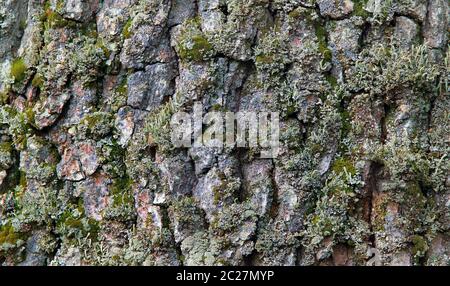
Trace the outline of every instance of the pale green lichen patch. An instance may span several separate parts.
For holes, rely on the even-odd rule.
[[[357,204],[358,200],[358,190],[362,187],[362,182],[357,176],[353,176],[347,173],[342,173],[331,177],[322,190],[323,195],[317,202],[314,212],[308,216],[306,229],[303,233],[304,237],[302,243],[306,248],[305,252],[311,264],[317,259],[322,260],[328,258],[332,253],[332,246],[342,243],[352,246],[358,256],[364,257],[365,253],[365,247],[364,242],[368,237],[370,233],[369,225],[363,220],[352,215],[354,208]],[[323,247],[327,250],[319,252],[322,256],[314,257],[314,253]]]
[[[275,76],[279,75],[284,70],[285,66],[291,62],[288,56],[288,52],[287,48],[288,40],[287,36],[279,31],[275,30],[271,30],[263,35],[263,36],[259,43],[255,48],[255,59],[254,59],[257,69],[271,76]]]
[[[350,74],[348,86],[352,91],[364,91],[373,94],[385,94],[395,90],[407,87],[411,87],[418,91],[426,91],[436,87],[434,83],[439,75],[439,70],[436,65],[430,64],[427,52],[427,47],[423,45],[413,47],[409,50],[400,49],[394,46],[386,46],[378,45],[371,49],[367,49],[363,51]]]
[[[156,145],[161,152],[170,152],[173,148],[171,137],[171,132],[170,121],[172,116],[176,110],[176,104],[171,100],[153,112],[146,118],[145,129],[146,134],[148,134],[147,141],[148,145]]]

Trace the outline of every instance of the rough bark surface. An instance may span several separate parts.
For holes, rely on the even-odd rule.
[[[0,0],[0,265],[450,265],[450,121],[448,29],[448,0],[18,0]],[[203,102],[204,111],[280,111],[281,147],[278,158],[261,159],[256,148],[228,148],[221,150],[202,147],[172,148],[169,121],[174,111],[190,111],[195,101]]]

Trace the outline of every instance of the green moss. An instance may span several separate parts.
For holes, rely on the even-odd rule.
[[[128,88],[127,81],[127,76],[123,75],[120,80],[117,84],[114,91],[115,91],[115,95],[110,103],[111,105],[112,112],[117,112],[122,106],[126,105],[127,99]]]
[[[304,237],[302,243],[305,247],[305,252],[313,255],[317,255],[318,251],[324,247],[328,247],[343,242],[350,243],[355,245],[355,249],[363,245],[370,232],[368,225],[360,219],[355,219],[353,212],[358,199],[355,195],[355,189],[362,187],[362,181],[349,180],[348,177],[340,173],[330,176],[320,193],[321,197],[316,200],[316,205],[314,211],[306,217],[306,229],[303,233]],[[337,166],[342,165],[335,162],[335,166],[340,172],[343,168]],[[329,238],[328,242],[324,243],[324,238]],[[326,255],[319,259],[324,259],[328,257]],[[345,166],[350,164],[344,163]]]
[[[301,11],[298,9],[296,9],[288,13],[288,17],[294,20],[299,19],[302,15]]]
[[[19,29],[23,31],[23,29],[24,31],[27,25],[27,21],[24,19],[22,19],[19,24]]]
[[[127,205],[134,205],[134,198],[132,194],[132,188],[131,190],[132,182],[132,181],[130,177],[126,175],[125,176],[114,179],[111,188],[111,192],[113,199],[113,206],[118,207],[116,206]]]
[[[70,204],[66,206],[64,211],[59,217],[56,222],[57,228],[59,232],[65,235],[69,238],[85,238],[89,233],[89,238],[96,241],[98,237],[98,233],[100,229],[99,223],[95,220],[85,216],[84,204],[82,199],[79,199],[76,205],[74,204]]]
[[[222,111],[224,112],[228,111],[225,106],[224,106],[220,104],[217,103],[215,104],[211,107],[212,112],[213,111]]]
[[[178,41],[177,48],[177,52],[180,58],[182,59],[194,61],[200,61],[205,60],[211,57],[214,53],[213,46],[208,40],[202,32],[200,22],[200,18],[197,17],[186,20],[183,24]]]
[[[318,21],[314,21],[315,35],[316,35],[318,42],[318,47],[319,51],[322,55],[325,62],[331,62],[332,58],[332,54],[331,50],[328,48],[327,39],[327,32],[323,24]]]
[[[123,160],[124,156],[125,158],[126,149],[125,149],[119,145],[120,144],[116,141],[113,141],[113,144],[110,145],[111,149],[109,153],[109,157],[113,160],[116,161]]]
[[[51,1],[49,0],[45,0],[44,3],[43,7],[45,11],[49,9],[51,9]]]
[[[13,227],[10,225],[5,225],[7,226],[3,226],[0,231],[0,245],[5,244],[3,243],[15,244],[16,239],[17,241],[17,237],[15,234]]]
[[[55,28],[62,27],[66,26],[67,22],[67,21],[56,12],[50,9],[47,9],[45,13],[46,15],[46,22],[47,28]]]
[[[104,54],[106,58],[109,58],[111,54],[111,51],[105,46],[104,42],[100,39],[98,39],[96,45],[96,47],[102,49]]]
[[[200,61],[206,59],[210,55],[213,50],[213,47],[204,36],[199,34],[200,35],[195,35],[189,38],[184,40],[179,46],[179,54],[180,58],[185,59],[196,61]]]
[[[332,235],[334,231],[333,231],[335,226],[334,225],[332,221],[328,218],[327,217],[323,218],[318,217],[316,218],[315,218],[317,222],[316,225],[319,226],[320,232],[321,230],[321,235],[323,235],[325,237]]]
[[[42,75],[38,73],[37,72],[33,78],[32,83],[33,88],[34,87],[37,87],[41,89],[42,89],[44,84],[44,80]]]
[[[0,144],[0,152],[3,152],[8,153],[12,152],[13,149],[12,144],[11,142],[3,142],[1,143]]]
[[[93,114],[89,114],[84,117],[82,121],[89,129],[94,129],[97,125],[101,123],[103,115],[95,113]]]
[[[24,112],[27,119],[27,122],[32,125],[34,125],[35,119],[35,112],[32,107],[27,107]]]
[[[351,118],[350,114],[348,110],[342,110],[340,113],[342,122],[341,129],[341,137],[343,138],[347,137],[347,136],[351,130],[352,126],[351,125]]]
[[[370,13],[366,10],[364,9],[366,4],[369,1],[367,0],[355,0],[353,1],[354,5],[353,15],[363,17],[361,18],[365,18],[369,17]]]
[[[344,173],[344,168],[349,174],[354,175],[356,174],[356,169],[353,163],[350,158],[346,157],[342,157],[344,158],[339,158],[335,160],[333,164],[331,169],[337,174]]]
[[[70,22],[64,18],[56,12],[52,11],[49,11],[47,17],[48,15],[48,21],[49,27],[54,28],[62,28],[68,26]]]
[[[422,209],[423,211],[426,206],[427,200],[422,191],[419,182],[409,182],[407,185],[405,195],[405,199],[408,200],[410,205],[414,205],[415,207],[414,211],[420,212]]]
[[[7,223],[9,224],[3,225],[0,228],[0,251],[5,250],[6,250],[17,247],[19,245],[24,242],[25,238],[25,236],[19,232],[13,227],[11,223]]]
[[[387,0],[382,2],[383,6],[381,7],[381,11],[380,15],[377,16],[383,20],[386,20],[388,18],[389,14],[390,11],[394,3],[394,1],[392,0]]]
[[[4,92],[0,92],[0,105],[5,105],[7,103],[9,96],[9,91],[2,91]]]
[[[428,246],[427,242],[423,236],[415,235],[412,237],[412,241],[413,245],[412,252],[416,259],[421,257],[425,256],[426,253],[429,247]]]
[[[87,136],[95,139],[99,139],[107,135],[111,132],[113,119],[111,114],[104,112],[95,112],[85,116],[81,121],[79,127],[79,131]]]
[[[14,78],[14,82],[16,83],[20,82],[24,80],[26,76],[27,67],[23,59],[21,58],[17,58],[15,59],[14,59],[11,65],[10,75]]]
[[[56,4],[56,10],[61,11],[63,8],[64,10],[65,1],[63,0],[58,0]]]
[[[81,230],[82,228],[83,230],[83,224],[81,219],[76,219],[72,217],[68,216],[64,221],[64,223],[67,227],[72,228],[77,228]]]
[[[331,74],[327,74],[325,77],[327,81],[331,86],[333,89],[337,87],[338,86],[338,82],[336,78],[332,75]]]
[[[120,95],[126,95],[128,92],[127,79],[125,76],[121,81],[119,85],[116,88],[116,92]]]
[[[105,211],[104,216],[106,219],[110,219],[125,222],[133,221],[136,217],[136,213],[134,196],[132,186],[132,181],[128,174],[113,179],[113,181],[110,187],[110,193],[112,200],[112,204],[109,205]]]
[[[122,34],[125,40],[126,39],[127,39],[131,37],[131,27],[133,22],[131,18],[126,22],[126,23],[123,28],[122,30]]]
[[[270,55],[259,55],[255,57],[255,60],[256,64],[269,64],[273,63],[273,57]]]
[[[56,11],[51,8],[51,5],[48,0],[44,5],[44,13],[41,15],[40,19],[44,24],[45,29],[54,29],[66,27],[67,28],[75,28],[79,26],[81,25],[75,21],[67,19],[66,19],[60,15],[61,10],[61,4],[57,3]]]
[[[213,196],[214,198],[213,203],[216,204],[220,203],[223,199],[224,194],[224,190],[225,190],[227,185],[226,182],[221,182],[221,184],[217,186],[213,186],[212,188]]]

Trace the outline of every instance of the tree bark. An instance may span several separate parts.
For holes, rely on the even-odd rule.
[[[251,0],[247,1],[213,0],[2,0],[0,10],[0,264],[7,265],[450,265],[450,119],[448,29],[448,0]],[[178,112],[192,115],[197,103],[204,112],[278,112],[280,120],[279,151],[270,158],[262,158],[262,147],[241,147],[173,146],[171,117]]]

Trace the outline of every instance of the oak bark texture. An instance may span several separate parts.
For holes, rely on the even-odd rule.
[[[450,145],[448,21],[448,0],[90,0],[1,0],[0,11],[0,265],[450,265]],[[281,148],[278,158],[260,159],[258,148],[228,148],[221,150],[203,147],[173,148],[170,142],[170,118],[176,111],[191,111],[194,102],[202,102],[205,111],[278,111],[281,115]]]

